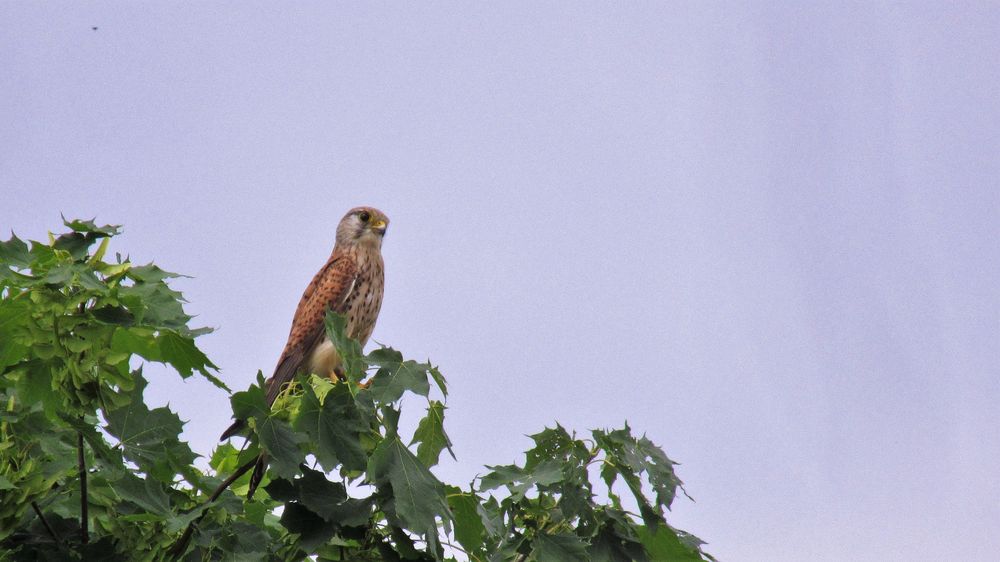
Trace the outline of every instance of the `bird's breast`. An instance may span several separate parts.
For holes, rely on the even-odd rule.
[[[324,338],[313,350],[309,358],[309,366],[310,372],[322,376],[330,377],[341,364],[341,359],[333,343],[328,338]]]
[[[383,293],[383,280],[381,268],[372,267],[359,276],[351,296],[347,300],[345,310],[348,321],[347,326],[349,335],[364,345],[372,334],[380,309]]]

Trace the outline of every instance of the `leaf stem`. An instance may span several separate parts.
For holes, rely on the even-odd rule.
[[[467,551],[461,546],[448,541],[444,540],[439,537],[438,542],[442,545],[447,546],[461,552],[469,557],[471,561],[475,562],[479,562],[481,559],[474,554]],[[429,544],[429,542],[425,539],[417,538],[413,541],[418,543]]]
[[[89,541],[89,524],[88,507],[89,509],[87,471],[84,450],[84,438],[82,432],[78,431],[77,448],[78,471],[80,480],[81,504],[80,510],[81,542],[86,545]]]
[[[35,501],[31,501],[31,505],[34,511],[51,537],[59,544],[62,545],[62,539],[57,535],[45,516],[44,515]]]

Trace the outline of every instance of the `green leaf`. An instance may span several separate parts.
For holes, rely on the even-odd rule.
[[[121,225],[109,225],[97,226],[93,219],[87,220],[75,219],[69,222],[63,216],[63,224],[75,232],[86,233],[93,233],[103,235],[102,237],[111,237],[120,234],[121,230]]]
[[[115,492],[123,499],[134,503],[151,514],[155,514],[159,518],[165,518],[172,515],[169,499],[161,484],[152,478],[141,479],[131,474],[124,473],[121,478],[109,483]]]
[[[197,526],[194,543],[204,551],[195,550],[183,560],[193,562],[205,560],[220,560],[246,562],[263,562],[269,560],[280,560],[284,557],[272,556],[281,544],[265,528],[245,521],[234,521],[225,525],[212,525],[210,521],[204,521]]]
[[[154,328],[167,328],[180,331],[188,329],[187,324],[192,318],[184,312],[182,303],[184,302],[181,293],[173,290],[162,280],[149,282],[141,280],[142,267],[133,267],[126,272],[129,277],[137,280],[132,286],[121,286],[118,291],[119,299],[135,317],[137,323]]]
[[[286,503],[280,520],[281,524],[291,532],[300,535],[298,545],[308,552],[312,552],[318,547],[328,541],[335,534],[336,529],[315,513],[298,503]]]
[[[363,525],[368,522],[373,510],[374,498],[355,499],[349,497],[344,484],[327,480],[323,473],[305,467],[302,478],[296,478],[294,499],[325,520],[340,527],[347,526],[354,527]],[[267,493],[271,494],[272,489],[268,488]],[[284,501],[288,501],[287,492]]]
[[[258,422],[257,431],[261,445],[270,453],[271,465],[277,473],[283,477],[289,478],[293,477],[299,473],[299,466],[304,460],[305,455],[298,446],[307,440],[306,436],[292,430],[288,422],[269,416]]]
[[[209,465],[217,474],[231,472],[239,467],[239,450],[226,441],[216,446],[209,460]]]
[[[258,420],[262,420],[268,416],[270,409],[267,404],[264,390],[259,380],[257,384],[251,386],[245,391],[241,391],[236,393],[231,396],[230,400],[234,416],[238,419],[246,419],[255,418]],[[261,379],[260,373],[258,371],[258,379]]]
[[[526,453],[526,468],[530,468],[542,462],[549,461],[554,459],[589,462],[591,455],[586,445],[572,436],[561,426],[557,424],[555,428],[545,428],[542,432],[529,436],[535,443],[535,447]]]
[[[74,269],[71,263],[60,263],[49,269],[43,280],[44,283],[52,285],[67,285],[72,280],[74,273]]]
[[[697,548],[692,548],[682,542],[675,529],[662,524],[652,528],[640,525],[637,529],[637,533],[651,560],[658,561],[662,560],[674,562],[701,562],[705,560]]]
[[[367,457],[361,443],[361,435],[372,430],[361,417],[358,407],[350,390],[346,384],[334,384],[321,402],[312,384],[302,384],[305,390],[300,402],[299,413],[293,424],[295,430],[307,433],[317,447],[313,452],[322,465],[328,470],[333,470],[338,464],[342,464],[346,470],[363,470],[367,463]]]
[[[70,415],[60,414],[60,420],[66,425],[73,428],[84,439],[95,459],[95,463],[89,463],[99,468],[102,475],[107,479],[118,479],[121,473],[125,472],[124,457],[119,447],[112,448],[105,438],[105,433],[97,426],[96,419],[91,416],[85,416],[81,419]],[[76,443],[74,439],[72,444],[69,448],[75,449]]]
[[[578,518],[580,526],[591,528],[596,527],[592,487],[588,468],[595,455],[584,442],[570,435],[564,428],[557,424],[555,428],[547,428],[541,432],[531,436],[536,446],[526,453],[525,470],[533,473],[544,467],[551,476],[546,478],[544,471],[538,484],[540,490],[558,495],[557,509],[568,519]],[[561,477],[555,480],[553,462],[559,466]]]
[[[129,277],[139,282],[150,283],[158,283],[170,278],[186,277],[179,274],[166,271],[162,269],[154,264],[149,264],[136,266],[135,264],[128,269]]]
[[[367,363],[380,367],[372,381],[370,391],[377,401],[381,403],[392,403],[398,401],[406,391],[427,397],[429,393],[428,373],[433,368],[427,363],[417,363],[411,360],[404,360],[399,352],[389,347],[385,347],[372,351],[365,359]]]
[[[154,331],[148,328],[131,327],[131,328],[116,329],[112,337],[111,349],[116,352],[135,354],[148,360],[158,362],[162,362],[160,349],[157,343]]]
[[[110,241],[110,237],[103,239],[97,250],[96,250],[88,261],[88,265],[95,266],[99,264],[104,265],[102,261],[106,253]]]
[[[166,518],[166,523],[165,528],[168,533],[177,533],[182,531],[190,524],[202,516],[206,510],[214,506],[208,504],[203,504],[185,513],[173,514]]]
[[[447,385],[446,381],[444,377],[437,367],[433,367],[428,371],[433,379],[444,397],[448,397]]]
[[[488,496],[486,500],[478,504],[476,510],[479,515],[488,536],[495,538],[500,536],[506,531],[507,527],[504,518],[504,509],[494,496]]]
[[[134,324],[134,317],[126,308],[119,306],[112,306],[108,305],[100,308],[94,309],[90,313],[101,323],[123,326],[130,326]]]
[[[325,519],[329,520],[333,512],[330,508],[348,499],[347,492],[343,484],[331,482],[319,471],[306,468],[303,472],[303,476],[296,481],[299,488],[300,501],[311,510]]]
[[[25,299],[18,300],[4,299],[0,301],[0,373],[5,366],[16,364],[27,356],[28,347],[18,339],[18,332],[24,329],[24,325],[28,319],[30,313],[29,302]]]
[[[365,369],[362,359],[362,349],[360,343],[348,336],[346,332],[347,321],[346,317],[328,310],[324,320],[327,336],[334,345],[338,352],[346,375],[351,381],[356,382],[363,378]]]
[[[636,534],[634,520],[623,511],[609,506],[604,506],[598,511],[602,520],[597,533],[591,540],[591,544],[588,551],[593,562],[645,562],[649,560],[644,547]]]
[[[562,467],[560,463],[556,461],[551,461],[539,464],[531,470],[529,473],[533,481],[540,485],[547,485],[559,482],[562,478]]]
[[[115,330],[112,340],[111,350],[117,352],[135,354],[147,360],[171,365],[184,379],[190,377],[195,370],[219,388],[229,391],[228,387],[220,380],[208,371],[218,369],[196,346],[192,338],[181,334],[173,330],[163,329],[157,334],[151,328],[134,326]]]
[[[32,257],[32,261],[31,265],[33,274],[37,275],[45,270],[60,259],[53,248],[46,244],[35,241],[31,241],[29,251]]]
[[[130,394],[130,401],[126,406],[105,412],[106,428],[107,432],[120,440],[125,457],[134,462],[143,471],[159,479],[166,481],[171,480],[179,468],[190,465],[196,457],[187,444],[178,440],[184,424],[177,415],[165,407],[150,410],[143,401],[143,391],[147,383],[137,371],[134,375],[135,387]]]
[[[441,402],[432,400],[429,404],[427,414],[420,422],[410,444],[419,443],[417,454],[418,459],[428,467],[436,465],[442,450],[446,447],[454,460],[455,456],[451,448],[451,443],[443,427],[444,411],[445,407]]]
[[[431,550],[436,549],[438,543],[436,518],[440,518],[447,528],[453,519],[445,497],[444,486],[428,469],[402,442],[396,434],[392,432],[376,448],[368,463],[368,477],[381,488],[387,485],[391,486],[396,514],[407,529],[425,536]]]
[[[0,242],[0,264],[7,267],[12,266],[20,269],[24,269],[31,265],[31,256],[27,244],[21,240],[12,232],[9,240],[4,242]]]
[[[218,367],[211,362],[203,352],[196,347],[193,338],[184,336],[170,330],[163,330],[157,340],[163,361],[173,366],[183,378],[190,377],[195,369],[216,386],[229,392],[228,387],[220,380],[209,372],[209,368],[217,371]]]
[[[618,476],[624,481],[637,501],[644,523],[651,527],[664,522],[663,511],[669,508],[681,483],[673,471],[673,462],[655,445],[646,438],[637,439],[631,435],[631,431],[627,424],[624,428],[612,431],[594,430],[592,434],[596,443],[604,450],[607,457],[601,471],[601,476],[610,489]],[[644,473],[655,494],[655,501],[651,503],[642,490],[642,477]]]
[[[92,348],[92,342],[84,339],[70,336],[62,338],[62,343],[70,352],[79,353],[88,350]]]
[[[81,260],[86,257],[90,247],[96,240],[107,237],[104,233],[90,232],[85,233],[79,232],[71,232],[60,235],[53,241],[52,246],[54,249],[67,252],[74,260]]]
[[[650,483],[656,495],[657,504],[669,509],[675,497],[678,487],[683,491],[682,483],[673,470],[674,462],[666,456],[662,449],[650,441],[647,437],[643,436],[636,441],[636,450],[646,472]]]
[[[588,562],[590,558],[586,550],[586,544],[577,537],[573,535],[563,533],[551,535],[544,533],[538,533],[532,542],[532,552],[531,559],[544,562]]]
[[[467,552],[474,553],[479,552],[483,544],[483,538],[486,530],[478,510],[480,503],[479,498],[473,494],[460,492],[457,488],[451,488],[447,499],[455,519],[454,533],[456,539]]]
[[[20,398],[25,404],[38,405],[50,419],[55,419],[57,411],[62,408],[65,397],[65,392],[59,392],[54,388],[51,368],[43,362],[35,360],[28,362],[19,370],[20,374],[15,388]]]
[[[298,501],[300,493],[296,481],[283,478],[274,478],[263,488],[273,500],[284,502]]]
[[[492,472],[480,478],[480,490],[486,491],[505,486],[510,492],[512,501],[519,501],[524,498],[527,492],[535,486],[546,486],[562,481],[562,464],[553,460],[536,465],[531,470],[513,465],[487,466]]]
[[[72,270],[75,276],[75,281],[81,286],[86,289],[97,293],[101,295],[105,295],[111,290],[105,283],[98,278],[91,266],[80,263],[72,265]]]

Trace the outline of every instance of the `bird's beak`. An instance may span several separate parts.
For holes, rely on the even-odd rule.
[[[382,220],[377,220],[371,224],[371,228],[380,235],[384,235],[386,231],[387,227],[386,221]]]

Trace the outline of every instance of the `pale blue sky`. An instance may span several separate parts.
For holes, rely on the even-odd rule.
[[[246,388],[257,369],[272,370],[302,289],[330,252],[336,222],[349,207],[371,203],[389,213],[386,296],[374,339],[439,364],[452,385],[446,422],[458,455],[436,471],[446,482],[467,482],[487,464],[512,462],[530,443],[524,436],[558,420],[576,431],[628,422],[667,449],[696,503],[678,499],[671,522],[708,540],[707,550],[727,561],[988,561],[1000,556],[1000,232],[1000,10],[995,3],[648,3],[343,4],[19,3],[0,4],[0,229],[36,239],[59,226],[59,213],[125,225],[118,250],[195,277],[179,282],[200,322],[219,329],[201,342],[233,389]],[[171,403],[188,422],[186,434],[198,452],[208,454],[231,411],[222,392],[154,370],[151,401]]]

